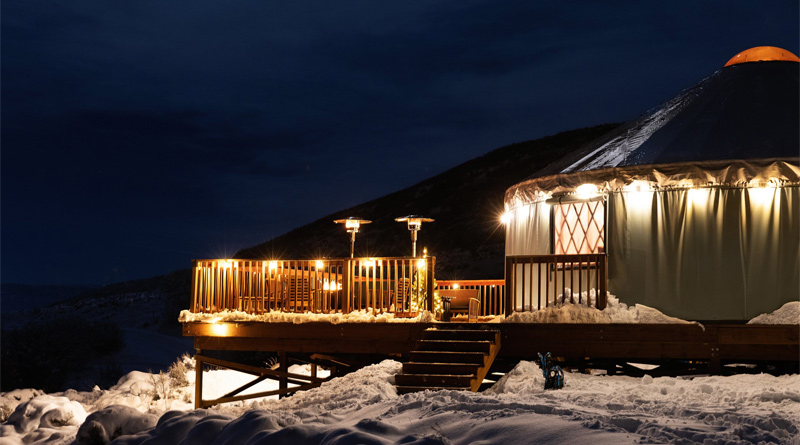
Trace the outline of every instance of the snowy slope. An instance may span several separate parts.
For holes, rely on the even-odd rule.
[[[250,444],[273,443],[311,444],[458,443],[599,443],[800,443],[800,375],[751,375],[642,378],[567,373],[563,390],[543,390],[544,378],[538,364],[523,361],[484,393],[452,391],[424,392],[399,396],[392,383],[402,364],[389,359],[285,399],[263,398],[194,411],[194,361],[186,355],[166,373],[129,372],[113,388],[45,394],[35,389],[22,389],[0,394],[0,444],[40,443],[65,444],[115,443],[120,444]],[[679,322],[650,308],[624,305],[613,299],[602,317],[586,315],[595,310],[579,305],[561,305],[540,312],[544,320],[583,320],[606,317],[627,322]],[[203,398],[215,398],[247,382],[253,377],[229,370],[205,370]],[[773,313],[756,317],[752,323],[797,324],[800,302],[791,302]],[[247,390],[251,393],[277,389],[277,382],[265,381]],[[289,372],[310,374],[308,366],[293,366]]]
[[[541,371],[535,363],[523,362],[485,393],[453,391],[425,392],[398,396],[391,382],[402,364],[387,360],[282,400],[266,400],[193,411],[185,401],[175,399],[166,413],[163,401],[146,397],[149,377],[140,373],[128,375],[114,388],[86,393],[68,392],[63,394],[41,395],[19,405],[0,431],[0,443],[69,443],[77,437],[77,443],[92,443],[93,438],[110,438],[125,432],[114,444],[172,443],[213,444],[246,444],[287,443],[299,444],[470,443],[599,443],[797,443],[800,426],[800,376],[741,375],[728,377],[663,378],[567,374],[565,389],[544,391]],[[191,382],[179,388],[184,398],[192,392]],[[211,379],[219,387],[223,379]]]

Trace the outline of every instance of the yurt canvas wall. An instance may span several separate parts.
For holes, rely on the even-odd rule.
[[[793,60],[729,65],[636,121],[508,189],[504,205],[511,216],[506,226],[506,256],[584,253],[606,253],[608,264],[608,290],[625,303],[649,305],[673,316],[696,320],[743,320],[778,309],[784,302],[800,300],[800,119],[798,96],[800,64]],[[525,284],[514,282],[515,310],[530,310],[529,280],[554,280],[552,274],[526,278]],[[577,192],[583,184],[595,187],[597,193],[587,198]],[[600,203],[601,216],[587,206],[580,207],[580,202]]]

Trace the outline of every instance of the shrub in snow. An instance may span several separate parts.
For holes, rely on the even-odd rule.
[[[139,433],[156,425],[158,418],[154,415],[143,413],[131,407],[122,405],[112,405],[91,414],[79,428],[75,442],[79,445],[93,445],[106,444],[120,436]]]
[[[189,370],[187,366],[187,362],[191,362],[193,369],[193,359],[186,354],[183,355],[183,356],[171,365],[168,370],[168,374],[174,386],[189,386],[189,381],[186,375]]]

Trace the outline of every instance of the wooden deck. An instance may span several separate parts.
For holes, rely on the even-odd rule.
[[[418,322],[408,318],[405,322],[350,323],[308,322],[183,322],[183,335],[194,337],[197,363],[196,394],[202,394],[202,366],[225,366],[254,375],[255,380],[214,401],[195,400],[196,408],[254,397],[239,394],[262,379],[278,379],[280,388],[268,395],[282,395],[320,385],[324,379],[310,378],[288,373],[288,361],[293,357],[327,356],[334,364],[342,356],[393,356],[406,362],[430,328],[448,330],[483,329],[499,331],[498,349],[492,357],[508,365],[520,360],[536,360],[537,354],[549,352],[563,366],[635,372],[627,363],[636,362],[662,365],[656,374],[724,373],[726,364],[753,364],[796,372],[800,363],[800,325],[750,325],[735,323],[683,324],[570,324],[554,323]],[[595,305],[599,308],[605,307],[605,255],[551,255],[508,258],[506,280],[435,281],[435,258],[374,258],[270,261],[244,260],[198,260],[193,271],[191,312],[211,314],[221,311],[240,311],[252,316],[269,312],[345,314],[357,309],[374,314],[392,313],[399,318],[436,305],[435,293],[457,299],[464,296],[470,303],[468,319],[543,308],[560,299],[577,302],[599,289]],[[220,360],[210,351],[252,351],[275,352],[279,358],[279,370]],[[517,275],[522,286],[514,285]],[[289,384],[301,385],[292,389]]]
[[[708,362],[713,370],[726,363],[745,363],[766,361],[783,362],[800,362],[800,329],[797,325],[695,324],[593,324],[471,323],[471,327],[486,326],[502,331],[502,347],[498,355],[502,358],[533,360],[538,352],[548,352],[565,360],[612,360],[635,361],[684,360]],[[301,353],[350,354],[408,354],[422,337],[425,329],[432,327],[465,326],[457,323],[340,323],[314,322],[297,324],[287,323],[211,323],[193,322],[183,324],[183,335],[194,337],[196,349],[203,350],[278,351]]]

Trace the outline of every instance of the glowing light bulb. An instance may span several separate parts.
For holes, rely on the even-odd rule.
[[[598,187],[593,184],[582,184],[576,188],[576,193],[580,199],[588,199],[598,195]]]

